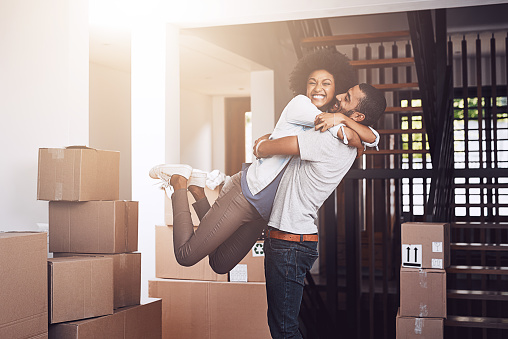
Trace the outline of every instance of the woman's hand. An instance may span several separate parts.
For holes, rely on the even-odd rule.
[[[322,133],[332,127],[344,122],[345,118],[345,116],[341,113],[322,113],[318,115],[317,115],[314,122],[315,126],[315,130],[321,130]]]

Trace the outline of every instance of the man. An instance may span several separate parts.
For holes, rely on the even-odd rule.
[[[301,338],[298,328],[298,317],[303,291],[305,275],[318,257],[317,248],[318,237],[315,222],[318,210],[323,203],[334,190],[352,165],[357,154],[356,149],[336,140],[331,133],[324,133],[314,130],[308,130],[296,136],[291,136],[273,140],[257,139],[255,146],[255,155],[260,158],[275,155],[295,155],[288,164],[278,187],[268,225],[269,229],[265,243],[265,269],[268,309],[268,322],[273,339],[286,338]],[[373,124],[386,109],[386,103],[383,93],[366,84],[360,84],[350,89],[347,93],[337,95],[339,113],[351,117],[355,122]],[[353,140],[359,136],[345,126],[342,130],[344,141]],[[329,127],[329,119],[323,116],[318,119],[317,128],[322,124],[325,128]]]

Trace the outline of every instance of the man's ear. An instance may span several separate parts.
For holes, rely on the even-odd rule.
[[[361,122],[362,121],[365,119],[365,115],[364,114],[360,112],[354,111],[350,116],[351,119],[357,122]]]

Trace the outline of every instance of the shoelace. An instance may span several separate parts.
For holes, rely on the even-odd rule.
[[[159,171],[157,174],[160,179],[159,185],[160,184],[159,188],[165,191],[166,194],[168,198],[172,198],[171,197],[174,192],[174,188],[170,185],[170,180],[171,176]]]

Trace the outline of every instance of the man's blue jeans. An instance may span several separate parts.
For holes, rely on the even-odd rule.
[[[298,317],[304,288],[304,279],[307,271],[310,270],[318,256],[317,247],[318,242],[294,242],[270,238],[266,238],[264,246],[265,258],[265,268],[266,286],[268,306],[268,322],[272,338],[277,339],[302,338],[299,329]]]

